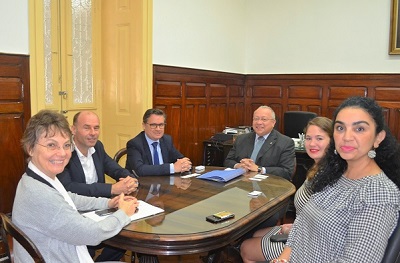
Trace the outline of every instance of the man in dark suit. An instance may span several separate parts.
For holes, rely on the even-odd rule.
[[[267,106],[260,106],[253,114],[253,123],[252,125],[254,132],[241,135],[237,137],[232,148],[228,154],[224,162],[224,166],[234,168],[242,167],[250,171],[257,171],[263,174],[273,174],[290,180],[295,168],[295,156],[294,143],[292,139],[284,135],[273,129],[276,123],[274,110]]]
[[[98,140],[100,129],[99,117],[95,113],[88,111],[83,111],[78,113],[74,116],[72,128],[71,127],[75,149],[72,153],[71,159],[63,172],[57,176],[68,192],[69,191],[82,195],[97,197],[109,197],[122,193],[129,194],[137,189],[138,185],[137,179],[130,176],[131,172],[123,168],[116,162],[105,152],[103,144]],[[102,252],[96,259],[96,261],[116,261],[121,259],[126,250],[105,246]],[[105,173],[118,182],[112,184],[105,183]],[[98,246],[94,247],[88,247],[90,253],[93,257],[96,249],[101,248]]]
[[[184,156],[174,147],[171,136],[164,134],[164,130],[166,123],[166,115],[161,109],[149,109],[144,113],[142,126],[144,131],[140,133],[134,138],[127,142],[127,154],[126,169],[135,171],[139,176],[156,175],[167,175],[179,172],[184,172],[190,170],[192,165],[190,159]]]
[[[253,132],[245,134],[239,135],[236,139],[232,148],[228,154],[224,162],[224,166],[234,168],[244,168],[249,171],[256,171],[262,174],[273,174],[290,180],[295,169],[295,158],[294,141],[290,138],[273,129],[276,123],[275,114],[271,107],[265,106],[261,106],[253,112]],[[251,238],[255,230],[276,225],[278,220],[286,213],[286,207],[273,216],[267,219],[262,223],[247,233],[242,239]],[[257,201],[256,199],[252,205]]]

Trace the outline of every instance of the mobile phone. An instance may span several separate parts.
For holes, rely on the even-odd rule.
[[[117,208],[110,208],[106,209],[100,210],[95,211],[95,214],[99,216],[105,216],[113,213],[117,211],[119,209]]]
[[[234,217],[234,214],[230,212],[226,211],[222,211],[214,214],[212,215],[214,216],[221,219],[228,219]]]
[[[288,234],[274,234],[276,235],[272,235],[270,238],[270,241],[273,242],[286,242],[288,238]]]
[[[218,223],[229,219],[234,217],[234,214],[230,212],[224,211],[222,211],[206,217],[206,220],[213,223]]]

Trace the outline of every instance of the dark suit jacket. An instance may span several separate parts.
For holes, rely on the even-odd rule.
[[[157,175],[170,175],[170,163],[173,163],[177,161],[177,159],[185,157],[173,146],[173,144],[171,136],[164,134],[164,136],[159,140],[160,144],[161,152],[164,164],[160,165],[153,165],[152,159],[152,155],[145,136],[145,132],[143,131],[134,138],[127,142],[127,152],[126,169],[130,171],[134,169],[136,173],[140,176]]]
[[[273,129],[267,139],[262,146],[256,158],[255,163],[260,166],[265,167],[267,173],[283,177],[290,180],[295,170],[295,156],[294,143],[292,139],[284,135]],[[224,166],[233,168],[234,165],[244,158],[250,158],[252,151],[253,151],[256,134],[253,132],[238,136],[232,148],[228,154],[224,162]]]
[[[111,184],[105,183],[105,173],[117,181],[121,178],[124,178],[132,173],[123,168],[116,162],[105,152],[103,145],[99,140],[94,147],[96,152],[92,155],[98,178],[98,183],[86,184],[85,174],[76,151],[72,152],[72,156],[68,164],[63,172],[57,176],[68,192],[69,191],[82,195],[97,197],[111,197]]]

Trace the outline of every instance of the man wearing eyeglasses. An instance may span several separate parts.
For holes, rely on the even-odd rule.
[[[243,134],[237,137],[232,148],[228,154],[224,162],[224,166],[234,168],[244,168],[250,171],[257,171],[262,174],[273,174],[290,180],[295,168],[295,153],[293,140],[287,136],[280,133],[274,128],[276,122],[274,110],[267,106],[261,106],[253,112],[253,121],[252,125],[254,132]]]
[[[148,109],[144,114],[142,123],[143,131],[127,143],[127,154],[126,169],[135,171],[139,176],[158,175],[167,175],[179,172],[184,172],[191,169],[192,164],[189,158],[185,157],[174,147],[171,136],[164,134],[166,122],[166,115],[161,109]]]
[[[77,112],[73,119],[73,124],[71,128],[73,136],[73,142],[75,150],[72,153],[71,159],[63,172],[57,176],[66,189],[68,191],[82,195],[97,197],[109,197],[122,193],[129,194],[137,190],[138,184],[138,180],[129,175],[133,173],[123,168],[106,153],[102,142],[98,140],[100,132],[100,122],[98,117],[94,112],[88,111]],[[90,253],[93,258],[97,249],[104,247],[101,253],[96,259],[96,261],[118,261],[124,256],[125,250],[112,247],[100,245],[95,247],[88,247]],[[105,173],[117,181],[111,184],[105,182]]]

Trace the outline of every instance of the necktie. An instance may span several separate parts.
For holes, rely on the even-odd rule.
[[[254,147],[253,151],[250,158],[255,162],[260,149],[264,142],[265,138],[261,136],[257,138],[257,140]]]
[[[157,148],[158,142],[153,142],[152,145],[154,150],[153,153],[153,163],[154,165],[158,165],[160,164],[159,159]]]

